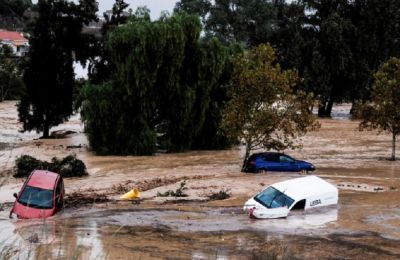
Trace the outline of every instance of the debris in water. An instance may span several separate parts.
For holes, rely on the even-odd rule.
[[[29,237],[28,236],[28,241],[31,243],[39,243],[39,237],[37,233],[34,234]]]
[[[132,200],[140,198],[140,194],[141,196],[139,189],[135,188],[133,189],[121,196],[120,195],[120,199],[125,200]]]
[[[97,203],[101,203],[108,202],[110,201],[106,195],[104,194],[96,193],[94,192],[89,194],[85,194],[78,192],[74,192],[66,195],[64,200],[65,206],[66,208],[71,207],[77,207],[83,205]]]

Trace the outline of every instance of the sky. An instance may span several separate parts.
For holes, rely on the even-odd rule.
[[[126,3],[130,4],[129,8],[132,8],[133,11],[135,11],[137,7],[142,6],[146,6],[150,9],[151,13],[151,18],[153,19],[157,19],[160,15],[162,11],[167,11],[170,13],[172,13],[174,7],[177,1],[175,0],[125,0]],[[99,10],[101,14],[105,11],[111,9],[113,4],[116,1],[112,0],[98,0],[99,4]]]
[[[142,6],[146,6],[150,9],[151,13],[151,18],[153,19],[157,19],[160,15],[162,11],[167,11],[171,13],[177,1],[175,0],[125,0],[126,4],[127,3],[131,5],[127,8],[132,8],[133,11],[135,11],[137,7]],[[96,0],[99,4],[99,16],[102,16],[102,13],[106,11],[106,10],[110,10],[115,2],[115,0]],[[32,0],[33,3],[37,3],[37,0]],[[76,0],[74,0],[74,2],[79,2]]]

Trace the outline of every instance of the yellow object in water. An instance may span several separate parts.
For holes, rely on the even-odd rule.
[[[131,200],[135,199],[140,198],[140,191],[136,188],[135,188],[121,196],[120,195],[120,199],[127,200]]]

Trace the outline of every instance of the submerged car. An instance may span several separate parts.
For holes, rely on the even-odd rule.
[[[305,161],[297,160],[287,155],[282,153],[272,152],[266,152],[260,153],[252,154],[247,160],[242,171],[246,172],[250,172],[257,173],[267,171],[272,171],[295,172],[301,172],[302,174],[306,174],[310,171],[315,171],[315,166],[310,163]]]
[[[64,191],[63,178],[58,174],[53,172],[42,170],[34,170],[26,180],[22,188],[18,194],[14,193],[16,200],[10,213],[10,217],[16,216],[17,218],[24,219],[29,219],[46,218],[52,216],[62,209],[63,205]]]
[[[242,209],[248,213],[250,217],[260,219],[282,218],[287,217],[290,211],[294,209],[300,209],[307,210],[324,206],[335,205],[338,203],[338,190],[335,186],[316,176],[307,176],[276,183],[268,187],[247,201]]]

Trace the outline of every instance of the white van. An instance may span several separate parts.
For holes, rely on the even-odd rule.
[[[280,218],[287,217],[291,209],[302,209],[306,210],[319,207],[331,205],[336,205],[338,202],[338,189],[333,185],[316,176],[308,176],[289,180],[273,184],[262,191],[245,203],[243,210],[248,213],[250,217],[261,219]]]

